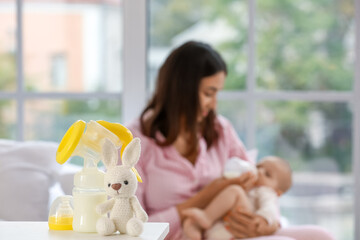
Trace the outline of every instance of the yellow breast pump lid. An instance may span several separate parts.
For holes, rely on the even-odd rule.
[[[127,128],[122,125],[118,123],[112,123],[105,121],[101,120],[95,121],[91,121],[87,124],[82,120],[78,120],[71,126],[65,134],[58,147],[56,155],[56,161],[61,164],[65,163],[70,157],[76,155],[83,156],[85,151],[89,151],[90,148],[92,152],[101,152],[101,140],[105,138],[109,138],[116,146],[121,146],[121,157],[126,146],[130,143],[133,138],[132,134]],[[138,181],[142,183],[142,180],[136,169],[132,167],[132,169],[136,176]],[[86,146],[86,149],[83,147]]]
[[[65,163],[72,155],[80,140],[82,136],[86,126],[86,123],[82,120],[78,120],[71,126],[65,134],[60,143],[56,153],[56,161],[61,164]]]

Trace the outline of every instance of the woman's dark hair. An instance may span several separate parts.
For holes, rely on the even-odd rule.
[[[215,74],[222,71],[227,73],[226,64],[220,55],[210,45],[200,42],[190,41],[173,50],[159,70],[155,92],[152,98],[142,113],[140,119],[143,134],[156,140],[157,144],[161,146],[167,146],[172,144],[176,139],[180,131],[181,123],[181,119],[184,119],[185,129],[190,135],[190,146],[194,146],[189,151],[188,155],[197,150],[198,144],[198,133],[201,132],[207,143],[208,149],[218,137],[218,133],[215,126],[215,114],[212,110],[199,126],[197,119],[200,107],[199,96],[199,87],[201,79]],[[158,130],[165,136],[165,140],[161,142],[157,139],[155,135]],[[151,109],[151,115],[145,118],[146,114]]]

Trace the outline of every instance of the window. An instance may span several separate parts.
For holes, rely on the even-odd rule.
[[[224,56],[229,68],[225,89],[220,96],[218,111],[230,119],[240,136],[249,148],[258,148],[260,158],[266,155],[277,155],[288,160],[293,168],[295,184],[289,192],[281,198],[282,213],[288,220],[290,224],[315,224],[323,226],[333,233],[336,239],[356,239],[355,234],[354,214],[355,210],[354,193],[359,186],[353,180],[353,173],[360,171],[352,168],[359,159],[360,118],[358,102],[360,93],[355,83],[360,80],[354,73],[355,59],[360,57],[359,49],[355,48],[356,36],[356,26],[360,25],[359,18],[355,19],[355,1],[350,0],[312,1],[240,0],[220,1],[216,0],[202,1],[151,0],[149,6],[148,84],[150,93],[152,92],[157,70],[168,54],[170,50],[188,40],[196,40],[208,42]]]
[[[122,64],[123,34],[122,30],[123,14],[123,6],[122,1],[108,0],[104,1],[84,0],[69,1],[31,0],[9,0],[0,2],[0,110],[1,119],[0,137],[21,140],[46,140],[59,141],[71,124],[80,118],[86,121],[92,120],[105,119],[108,121],[120,122],[122,117]]]
[[[136,116],[143,107],[146,84],[149,96],[153,89],[157,70],[171,49],[187,40],[193,39],[208,42],[221,52],[229,67],[225,89],[220,95],[218,111],[230,119],[248,148],[259,148],[259,157],[272,154],[288,159],[294,171],[295,184],[289,193],[282,197],[282,214],[293,224],[312,223],[321,225],[332,231],[336,239],[360,239],[360,228],[355,227],[360,223],[360,214],[357,210],[360,206],[360,174],[360,156],[360,60],[360,16],[354,12],[360,12],[360,1],[346,0],[313,1],[239,0],[181,0],[157,0],[143,1],[121,0],[56,0],[7,0],[0,3],[0,138],[23,140],[49,140],[58,141],[71,124],[79,119],[89,120],[103,119],[115,122],[125,122]],[[144,68],[147,53],[147,80]],[[146,54],[146,39],[150,40]]]
[[[66,85],[67,73],[67,63],[66,56],[63,54],[55,54],[51,59],[51,81],[54,88],[60,88],[65,86]]]

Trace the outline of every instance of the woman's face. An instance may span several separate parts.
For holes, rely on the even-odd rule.
[[[210,76],[202,78],[200,84],[199,89],[200,111],[199,111],[197,120],[200,122],[208,115],[211,110],[215,110],[217,105],[217,93],[221,90],[223,89],[224,84],[226,76],[225,72],[223,71],[222,71]]]

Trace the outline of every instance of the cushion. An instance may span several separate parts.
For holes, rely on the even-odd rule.
[[[47,221],[48,215],[49,189],[54,184],[61,166],[56,161],[56,152],[58,144],[50,142],[21,142],[5,140],[0,140],[0,190],[1,196],[0,215],[0,219],[7,220],[25,221],[29,220],[34,221]]]

